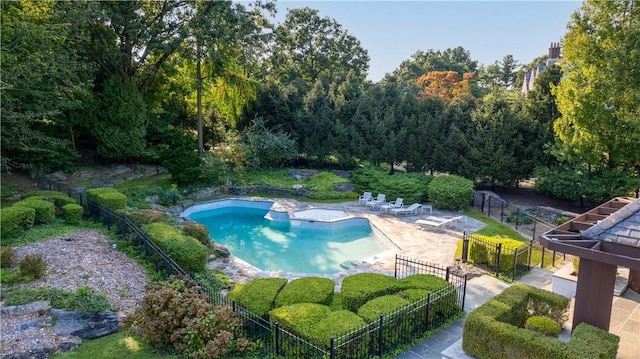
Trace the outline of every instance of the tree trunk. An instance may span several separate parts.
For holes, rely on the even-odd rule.
[[[198,145],[198,152],[200,156],[204,156],[203,126],[202,105],[202,84],[203,80],[201,70],[201,51],[199,43],[196,50],[196,58],[197,94],[197,123]]]

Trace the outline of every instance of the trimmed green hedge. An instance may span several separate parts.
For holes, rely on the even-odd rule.
[[[551,337],[558,337],[562,330],[561,326],[556,321],[549,317],[543,316],[531,316],[526,320],[525,324],[525,328]]]
[[[453,175],[441,175],[433,178],[428,185],[428,197],[433,206],[440,209],[449,210],[456,210],[467,207],[472,203],[473,197],[473,183],[472,181],[462,177]]]
[[[589,325],[585,323],[581,323],[574,328],[572,332],[571,339],[567,344],[568,359],[598,358],[601,359],[616,359],[620,338],[599,328]]]
[[[239,304],[256,314],[262,316],[266,316],[271,310],[275,308],[275,300],[278,294],[287,283],[287,279],[283,278],[258,278],[246,284],[236,293],[234,291],[234,297]]]
[[[23,230],[31,228],[34,224],[35,220],[35,209],[30,207],[16,206],[12,206],[10,207],[0,208],[0,236],[4,239],[11,236],[19,235]]]
[[[73,204],[77,203],[76,200],[70,197],[62,192],[49,190],[38,190],[26,194],[21,197],[26,200],[27,198],[34,199],[32,198],[45,200],[53,203],[58,210],[67,204]]]
[[[270,321],[280,323],[281,325],[290,329],[296,333],[304,337],[309,338],[312,336],[316,324],[328,316],[331,312],[330,308],[325,305],[313,303],[298,303],[277,308],[269,312]]]
[[[570,299],[560,295],[519,283],[507,289],[470,313],[464,325],[462,347],[466,353],[480,359],[490,358],[494,359],[509,358],[555,359],[578,358],[615,358],[617,350],[618,337],[596,328],[573,332],[571,341],[567,343],[524,328],[527,319],[531,316],[547,316],[556,320],[564,320]]]
[[[344,308],[353,312],[357,312],[359,307],[374,298],[386,295],[394,294],[400,290],[401,288],[398,282],[395,278],[386,275],[375,273],[360,273],[345,277],[342,283],[342,304]]]
[[[206,247],[196,239],[192,237],[183,235],[180,230],[166,223],[158,222],[144,226],[143,229],[153,241],[185,270],[190,273],[194,273],[204,271],[208,257],[208,251]]]
[[[486,242],[498,245],[497,244],[501,243],[500,268],[502,272],[512,270],[514,266],[515,254],[519,248],[527,248],[527,244],[519,241],[507,238],[499,238],[473,234],[473,236],[481,239]],[[496,264],[496,252],[495,247],[492,246],[488,247],[484,244],[478,241],[470,240],[469,253],[469,260],[476,264],[487,264],[493,266]],[[525,265],[527,264],[528,256],[522,254],[518,259],[518,264]]]
[[[65,205],[61,207],[62,212],[61,216],[67,223],[72,224],[78,224],[82,218],[83,210],[82,206],[74,203],[70,203]]]
[[[330,341],[331,337],[335,338],[360,328],[366,325],[366,323],[361,317],[350,311],[346,310],[338,310],[340,311],[330,312],[328,316],[322,319],[315,324],[310,335],[310,341],[328,348],[330,347]]]
[[[182,227],[182,233],[188,236],[194,237],[195,238],[204,245],[208,247],[212,244],[211,241],[209,229],[205,226],[201,224],[197,223],[188,223]]]
[[[104,205],[109,207],[114,210],[122,210],[126,208],[127,196],[118,191],[117,189],[109,187],[103,187],[99,188],[95,188],[86,190],[87,197],[92,199]]]
[[[53,222],[55,218],[55,207],[53,203],[47,201],[34,198],[30,198],[32,199],[27,199],[17,202],[12,206],[19,206],[23,207],[32,208],[35,210],[35,217],[34,224],[45,224]]]
[[[357,314],[361,317],[368,323],[374,322],[378,321],[381,315],[386,315],[406,306],[411,302],[396,295],[385,295],[372,299],[364,304],[358,309]]]
[[[331,279],[318,277],[303,277],[288,282],[282,290],[281,290],[276,298],[276,307],[280,307],[297,303],[314,303],[328,305],[332,304],[335,284]]]
[[[404,289],[424,289],[430,292],[436,291],[446,287],[450,285],[446,280],[433,275],[427,274],[414,274],[416,275],[411,275],[399,280],[399,286]]]

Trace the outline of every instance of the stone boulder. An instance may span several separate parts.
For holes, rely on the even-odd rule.
[[[229,250],[224,246],[217,243],[215,243],[213,247],[214,247],[214,251],[216,255],[216,257],[228,258],[231,254]]]
[[[118,331],[118,319],[116,313],[109,311],[99,312],[65,311],[52,308],[51,313],[57,320],[54,329],[56,335],[72,335],[80,337],[84,339],[93,339],[102,337]]]
[[[349,183],[336,183],[334,184],[333,185],[333,189],[338,192],[352,192],[354,191],[354,187],[353,184]]]
[[[293,170],[289,172],[288,177],[293,179],[300,180],[305,180],[316,175],[317,174],[317,170]]]
[[[340,177],[347,179],[350,177],[350,172],[345,170],[333,170],[332,173]]]
[[[132,172],[132,169],[126,166],[122,165],[118,165],[112,170],[110,176],[114,177],[117,176],[123,175],[123,174]]]

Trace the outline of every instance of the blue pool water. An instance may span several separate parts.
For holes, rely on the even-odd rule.
[[[351,219],[334,223],[321,223],[314,221],[305,221],[300,225],[287,220],[274,221],[264,218],[270,209],[231,206],[192,211],[186,216],[209,228],[211,239],[228,248],[233,255],[263,270],[326,274],[336,273],[356,264],[362,260],[389,250],[373,233],[369,222],[365,219]],[[314,228],[314,223],[326,228],[323,229]]]

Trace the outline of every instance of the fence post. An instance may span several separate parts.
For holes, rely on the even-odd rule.
[[[533,230],[531,231],[533,231],[532,236],[532,241],[535,240],[536,227],[537,223],[537,216],[534,216]]]
[[[111,227],[111,223],[110,212],[107,206],[107,210],[105,212],[106,217],[106,221],[107,229],[110,230],[111,230],[110,225]]]
[[[528,266],[528,267],[530,271],[532,267],[531,264],[532,255],[533,245],[533,240],[531,240],[530,243],[529,251]]]
[[[379,324],[379,333],[378,337],[379,345],[379,352],[378,354],[381,358],[383,355],[383,351],[384,353],[383,346],[383,325],[384,315],[380,315]]]
[[[449,266],[447,266],[446,271],[446,275],[445,279],[448,283],[449,282],[450,272],[451,267]]]
[[[512,281],[515,281],[516,277],[516,274],[518,259],[520,253],[519,253],[518,249],[515,249],[514,252],[514,258],[512,274]]]
[[[484,213],[485,200],[485,196],[483,192],[482,196],[481,207],[481,213]]]
[[[463,234],[463,238],[462,257],[462,262],[465,263],[467,262],[468,258],[469,240],[465,230],[465,232]]]
[[[279,323],[277,322],[275,322],[275,354],[278,355],[280,354],[279,341],[280,343]]]
[[[501,202],[501,207],[500,220],[502,224],[504,221],[504,202]],[[516,225],[517,227],[517,224]]]
[[[498,243],[497,245],[496,260],[496,267],[495,269],[496,273],[496,277],[499,277],[500,268],[500,264],[501,252],[502,243]]]
[[[335,358],[335,351],[334,338],[333,335],[330,339],[330,358],[333,359]]]
[[[426,318],[426,330],[429,330],[431,327],[431,323],[429,319],[431,306],[431,301],[430,299],[431,293],[430,291],[427,295],[427,299]]]
[[[394,274],[394,278],[398,278],[397,274],[398,266],[398,256],[396,252],[395,257]]]
[[[488,204],[488,209],[487,214],[490,218],[491,216],[491,197],[489,197]]]
[[[545,252],[545,248],[543,245],[542,250],[542,255],[541,264],[541,268],[544,268]]]

